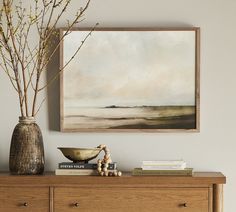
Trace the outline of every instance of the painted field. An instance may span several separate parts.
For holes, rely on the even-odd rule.
[[[72,108],[66,108],[66,112],[64,118],[64,128],[67,129],[194,129],[196,122],[196,117],[195,106],[149,106],[133,107],[129,107],[107,106],[109,107],[91,108],[76,107]]]

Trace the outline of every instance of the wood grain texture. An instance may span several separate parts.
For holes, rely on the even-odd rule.
[[[49,212],[49,188],[45,187],[31,188],[24,187],[22,190],[22,188],[14,187],[0,187],[0,211],[5,212],[16,212],[20,211],[33,212]]]
[[[54,207],[54,187],[49,187],[49,202],[50,200],[49,204],[50,212],[52,212]]]
[[[200,132],[200,28],[196,28],[195,30],[196,36],[196,40],[195,45],[196,43],[195,50],[195,71],[196,69],[195,76],[195,95],[196,113],[196,127],[195,132]]]
[[[95,189],[93,188],[75,189],[77,188],[55,188],[55,200],[54,211],[59,212],[63,212],[76,211],[75,208],[78,208],[79,211],[98,212],[109,212],[113,211],[120,212],[130,212],[134,211],[147,212],[154,212],[158,211],[163,212],[179,212],[183,211],[188,212],[208,212],[208,188],[202,189],[181,189],[183,188],[178,189],[174,188],[164,189],[130,188],[123,188],[125,189],[118,188],[114,189],[100,188]]]
[[[213,186],[210,186],[208,189],[209,203],[209,212],[213,212]]]
[[[48,172],[43,175],[39,175],[31,176],[25,175],[19,176],[11,175],[8,173],[0,173],[0,186],[13,185],[18,185],[25,186],[23,185],[33,186],[37,185],[46,186],[61,186],[74,185],[80,186],[87,185],[91,185],[95,187],[100,185],[121,186],[140,186],[145,187],[162,186],[171,185],[169,186],[177,185],[181,186],[188,185],[186,186],[195,185],[200,185],[221,184],[225,184],[227,178],[222,174],[218,172],[196,172],[192,177],[188,176],[133,176],[129,173],[124,173],[122,177],[107,177],[109,178],[98,176],[55,176],[53,172]]]
[[[175,176],[131,176],[128,172],[121,177],[80,176],[56,176],[52,173],[45,173],[45,175],[22,175],[18,176],[7,173],[0,173],[0,211],[9,212],[16,211],[49,212],[92,211],[108,212],[117,211],[128,212],[137,211],[144,212],[148,211],[169,212],[223,212],[223,198],[222,185],[227,181],[223,174],[216,172],[212,173],[200,172],[195,173],[193,177]],[[27,206],[23,205],[27,202]]]
[[[94,31],[196,31],[200,29],[200,27],[96,27]],[[74,27],[70,30],[73,31],[91,31],[92,29],[92,27]],[[64,31],[67,29],[64,27],[60,27],[59,30]]]
[[[213,187],[213,211],[216,212],[223,212],[223,185],[221,184],[214,184]]]
[[[60,110],[60,114],[64,114],[64,102],[62,97],[64,96],[64,91],[63,87],[64,87],[63,81],[64,83],[63,76],[63,72],[61,72],[60,75],[59,79],[60,83]],[[62,39],[62,40],[60,44],[59,55],[60,53],[59,65],[60,70],[63,66],[64,50],[63,45],[64,47],[64,41],[62,38],[63,36],[63,30],[61,29],[59,29],[59,37],[60,35],[59,39],[61,40]],[[61,115],[60,116],[60,131],[63,131],[64,128],[63,123],[63,119]]]

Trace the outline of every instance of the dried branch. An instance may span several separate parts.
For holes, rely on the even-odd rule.
[[[45,35],[47,31],[51,22],[55,8],[56,2],[58,0],[54,0],[53,3],[52,8],[51,6],[51,11],[49,16],[45,30]]]
[[[81,43],[77,49],[72,56],[62,68],[60,68],[56,75],[49,80],[47,84],[42,87],[43,88],[38,89],[39,93],[41,91],[50,85],[53,81],[57,79],[57,78],[65,69],[70,63],[78,53],[84,44],[85,42],[89,37],[90,35],[91,37],[91,34],[95,29],[98,24],[98,22],[93,29],[87,34],[83,41],[81,41]]]
[[[20,108],[21,116],[25,116],[24,109],[23,111],[22,96],[22,92],[20,80],[18,73],[18,70],[15,61],[14,53],[11,48],[8,42],[9,40],[9,28],[6,29],[6,35],[5,32],[3,30],[2,25],[0,29],[1,42],[4,43],[5,50],[6,50],[9,55],[11,62],[12,62],[13,70],[15,76],[17,87],[18,95],[20,104]],[[3,55],[2,58],[5,58],[5,55]]]
[[[51,34],[55,28],[58,22],[62,16],[65,12],[67,8],[71,1],[72,0],[67,0],[66,3],[61,11],[58,15],[55,21],[54,22],[53,26],[52,24],[51,30],[49,30],[48,34],[47,32],[47,37],[44,39],[47,40],[50,38]],[[91,0],[87,1],[89,2]],[[49,25],[48,26],[49,28]]]
[[[58,72],[47,84],[40,88],[39,87],[42,73],[57,51],[64,37],[68,35],[74,25],[80,23],[83,16],[89,5],[90,0],[87,1],[84,7],[77,12],[71,22],[68,21],[67,29],[49,56],[48,47],[50,44],[50,39],[54,32],[58,23],[65,13],[72,0],[38,0],[30,1],[29,9],[24,8],[21,0],[17,5],[13,5],[13,0],[3,0],[0,10],[0,67],[7,75],[13,87],[18,94],[19,99],[21,116],[34,116],[37,114],[45,100],[43,100],[36,111],[37,97],[39,92],[50,85],[72,60],[79,51],[93,30],[92,30],[82,42],[75,53],[64,67],[61,68]],[[29,38],[33,29],[36,29],[39,38],[36,45],[30,45]],[[31,103],[29,89],[33,90],[33,98]]]
[[[27,84],[24,69],[24,64],[23,59],[25,58],[22,58],[24,55],[23,53],[22,57],[21,57],[19,51],[18,53],[18,49],[16,45],[15,36],[14,36],[16,32],[13,27],[12,22],[13,24],[12,11],[10,5],[4,2],[10,2],[5,0],[3,2],[5,10],[6,18],[8,23],[10,35],[12,46],[13,44],[14,51],[17,57],[17,58],[21,65],[22,76],[23,80],[24,92],[23,99],[26,112],[26,116],[29,116],[28,107],[28,103],[27,88]]]
[[[14,82],[15,80],[16,82],[16,78],[15,78],[12,76],[11,75],[9,69],[8,63],[5,57],[4,58],[4,54],[1,47],[0,50],[0,54],[3,61],[3,65],[1,62],[0,65],[1,67],[5,72],[9,78],[12,85],[14,89],[18,92],[18,90]]]
[[[84,8],[80,10],[79,15],[78,13],[76,17],[74,20],[71,25],[67,27],[67,31],[65,33],[62,37],[58,44],[55,48],[51,54],[46,60],[40,68],[40,66],[46,56],[43,52],[43,51],[39,53],[42,53],[42,55],[40,55],[42,59],[38,64],[40,65],[37,67],[37,74],[35,90],[34,94],[32,112],[32,116],[34,116],[35,112],[37,97],[39,86],[39,80],[42,72],[52,58],[55,53],[59,47],[61,42],[63,39],[71,29],[78,21],[79,19],[84,13],[87,9],[91,0],[88,0]],[[44,36],[44,43],[41,44],[43,45],[42,49],[45,49],[47,44],[54,29],[57,23],[60,19],[62,15],[66,10],[66,9],[71,1],[72,0],[67,0],[65,5],[59,14],[51,29],[48,34],[47,33],[45,38]],[[60,72],[56,75],[59,75],[61,71],[58,71]],[[52,81],[54,81],[53,79]],[[46,87],[48,87],[47,85]]]
[[[61,37],[59,41],[54,49],[47,58],[47,59],[44,63],[41,69],[41,73],[44,69],[45,70],[46,67],[53,57],[57,51],[61,44],[63,40],[66,36],[70,34],[71,31],[70,31],[73,26],[75,23],[71,23],[73,24],[69,26],[68,27],[67,29]],[[96,27],[98,24],[99,23],[96,23]],[[78,23],[78,22],[79,21],[75,22]],[[85,19],[81,20],[82,21]]]
[[[37,110],[34,115],[35,117],[37,115],[41,108],[46,99],[46,96],[41,102]]]

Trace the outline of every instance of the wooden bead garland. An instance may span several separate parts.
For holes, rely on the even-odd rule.
[[[116,176],[120,177],[122,174],[122,172],[120,171],[115,170],[113,171],[109,171],[108,169],[109,163],[111,163],[112,162],[110,152],[108,148],[107,149],[106,145],[100,145],[96,148],[98,148],[102,149],[105,153],[104,157],[101,161],[101,159],[98,159],[97,164],[97,169],[98,173],[102,176]]]

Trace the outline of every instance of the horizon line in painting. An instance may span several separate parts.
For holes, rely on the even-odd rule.
[[[198,126],[199,106],[198,100],[197,57],[198,53],[196,47],[198,29],[191,29],[187,30],[155,30],[149,31],[141,30],[129,31],[123,30],[119,31],[99,30],[93,32],[91,37],[86,42],[81,51],[68,66],[61,77],[61,127],[62,131],[100,131],[145,130],[154,131],[197,130]],[[62,60],[62,64],[67,62],[81,41],[90,32],[87,30],[73,30],[64,40],[63,45]]]

